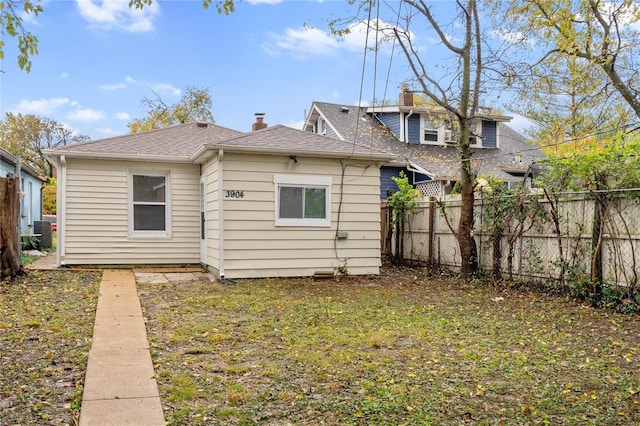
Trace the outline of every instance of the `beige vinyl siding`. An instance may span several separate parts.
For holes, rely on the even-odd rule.
[[[225,278],[244,278],[276,276],[309,276],[318,271],[332,271],[345,266],[349,274],[379,274],[380,255],[379,167],[373,163],[367,166],[364,161],[346,160],[345,183],[340,219],[340,230],[348,233],[348,239],[334,242],[336,231],[340,198],[341,167],[340,160],[297,156],[297,165],[286,156],[273,156],[224,153],[224,191],[243,191],[244,198],[224,198],[224,252]],[[331,227],[275,226],[275,189],[274,178],[275,174],[284,175],[330,176],[332,180],[331,193]]]
[[[182,264],[199,262],[199,165],[191,165],[75,159],[70,157],[67,161],[65,252],[64,262],[68,265],[81,264]],[[136,237],[129,235],[128,172],[135,173],[170,173],[170,222],[170,237]]]
[[[219,220],[218,204],[219,196],[219,164],[217,156],[202,166],[202,173],[205,178],[206,204],[205,221],[207,242],[206,243],[206,263],[208,267],[218,273],[220,262]]]

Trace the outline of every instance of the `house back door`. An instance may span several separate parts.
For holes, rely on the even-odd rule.
[[[207,257],[206,222],[206,193],[205,176],[201,176],[200,181],[200,261],[202,264],[206,264]]]

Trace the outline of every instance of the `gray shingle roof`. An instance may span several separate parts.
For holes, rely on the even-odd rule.
[[[409,144],[400,141],[378,121],[365,112],[367,108],[320,102],[314,102],[310,115],[314,115],[314,108],[328,121],[329,125],[347,141],[355,141],[361,145],[394,154],[399,162],[406,164],[413,163],[427,171],[437,180],[457,179],[459,175],[459,162],[455,146],[444,146]],[[543,156],[539,149],[526,141],[524,137],[503,123],[499,123],[500,147],[495,149],[485,148],[475,148],[472,163],[479,175],[490,175],[507,181],[519,179],[506,172],[506,170],[524,174],[534,160]]]
[[[57,154],[76,153],[120,156],[161,157],[186,159],[201,145],[217,143],[242,135],[242,132],[215,125],[202,126],[194,122],[156,130],[114,137],[67,146],[53,151]]]
[[[192,161],[197,153],[205,149],[226,149],[250,152],[301,154],[349,157],[368,157],[380,159],[389,159],[389,154],[369,147],[306,132],[279,125],[249,133],[245,133],[214,125],[205,126],[201,123],[190,123],[162,129],[71,145],[48,152],[54,155],[73,155],[120,158],[159,159],[182,161]]]
[[[324,153],[328,155],[368,157],[366,156],[391,158],[383,152],[374,148],[347,141],[340,140],[279,125],[245,134],[213,145],[218,146],[224,146],[225,148],[244,147],[256,150],[273,151],[281,151],[294,154],[317,153]]]

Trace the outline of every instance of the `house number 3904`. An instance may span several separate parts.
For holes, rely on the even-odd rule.
[[[244,191],[234,190],[228,190],[227,189],[225,198],[243,198],[244,196]]]

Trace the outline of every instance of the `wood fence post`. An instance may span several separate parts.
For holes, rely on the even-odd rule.
[[[434,249],[435,231],[435,215],[436,199],[432,195],[429,199],[428,225],[428,264],[430,268],[433,268],[435,263]]]
[[[18,232],[20,209],[20,180],[16,177],[0,178],[0,280],[18,275],[22,270],[20,254],[20,236]]]

